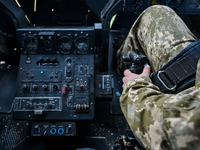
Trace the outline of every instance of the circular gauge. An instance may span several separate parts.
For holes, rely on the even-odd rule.
[[[76,52],[82,54],[84,54],[88,52],[89,50],[89,39],[87,37],[81,36],[77,38],[76,38],[74,42],[76,47]]]
[[[148,6],[161,4],[162,1],[160,0],[148,0],[147,3]]]
[[[61,53],[66,54],[70,53],[70,52],[72,48],[72,42],[71,38],[70,38],[66,36],[63,36],[59,39],[58,44],[58,49],[59,49]]]
[[[37,38],[33,36],[27,36],[23,38],[22,41],[22,45],[24,49],[28,52],[32,53],[36,53],[36,52],[38,49],[38,44],[39,46]]]
[[[144,4],[144,0],[136,0],[132,2],[133,9],[143,9]]]
[[[49,52],[53,50],[54,49],[52,37],[50,36],[40,36],[41,46],[42,50]]]
[[[166,5],[172,8],[177,8],[182,4],[183,0],[166,0]]]

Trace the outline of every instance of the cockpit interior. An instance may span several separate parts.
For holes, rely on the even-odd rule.
[[[117,74],[117,62],[116,53],[125,39],[132,25],[141,12],[150,6],[155,5],[165,5],[170,7],[179,15],[194,34],[199,38],[200,36],[200,0],[0,0],[0,136],[0,150],[49,150],[53,149],[86,150],[146,150],[136,139],[130,129],[124,117],[120,107],[119,100],[122,90],[122,77]]]

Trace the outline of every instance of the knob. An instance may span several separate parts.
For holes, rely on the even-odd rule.
[[[50,74],[49,77],[52,78],[53,78],[53,74]]]
[[[37,90],[38,89],[38,85],[34,84],[33,87],[34,90]]]
[[[31,73],[30,78],[34,78],[34,74],[32,74]]]
[[[53,57],[53,59],[52,57],[50,61],[55,62],[56,62],[57,58],[55,57]]]
[[[53,90],[56,91],[58,90],[58,85],[53,85]]]
[[[44,59],[45,63],[47,61],[49,61],[49,57],[45,57]]]
[[[22,89],[27,90],[28,89],[28,85],[24,84],[22,85]]]
[[[40,56],[39,61],[41,61],[42,63],[43,59],[42,56],[41,58]]]
[[[48,88],[48,86],[49,85],[46,84],[42,85],[42,88],[45,90],[49,89]]]

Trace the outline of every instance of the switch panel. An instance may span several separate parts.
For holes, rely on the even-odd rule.
[[[16,95],[14,103],[14,111],[13,115],[15,119],[38,120],[89,120],[93,119],[94,115],[94,55],[90,54],[78,55],[79,54],[74,55],[46,54],[33,54],[29,55],[21,54],[19,71],[18,72],[17,88]]]

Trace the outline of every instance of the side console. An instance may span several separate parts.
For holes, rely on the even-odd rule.
[[[14,119],[40,121],[41,123],[35,123],[32,132],[33,135],[40,134],[38,125],[42,131],[46,131],[44,127],[51,133],[67,135],[75,132],[70,133],[65,125],[68,122],[54,124],[42,123],[44,121],[62,121],[90,120],[94,118],[94,35],[94,27],[68,27],[66,28],[28,28],[18,29],[17,33],[21,55],[17,83],[17,89],[14,104],[13,115]],[[71,126],[75,125],[74,123],[70,123]],[[74,129],[75,127],[70,127],[70,129]]]

